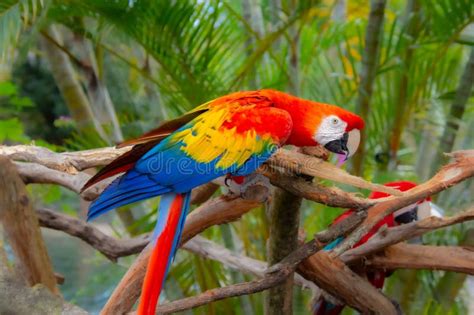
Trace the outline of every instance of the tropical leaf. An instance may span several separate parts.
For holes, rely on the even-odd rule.
[[[0,3],[0,61],[4,60],[13,53],[19,38],[22,30],[32,24],[44,6],[44,0],[6,0],[1,2]]]

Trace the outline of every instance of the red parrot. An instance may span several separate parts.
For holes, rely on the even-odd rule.
[[[382,226],[392,227],[397,225],[409,223],[418,220],[431,216],[432,211],[429,197],[416,203],[403,208],[387,216],[376,224],[368,233],[361,238],[359,242],[354,245],[355,248],[367,242],[371,237],[375,235]],[[329,301],[322,295],[314,304],[313,309],[313,315],[337,315],[342,312],[344,305]],[[375,288],[382,289],[384,284],[385,278],[391,273],[383,270],[369,270],[365,275],[368,280]],[[401,191],[406,191],[411,189],[417,185],[409,181],[386,182],[385,186],[392,187]],[[342,221],[354,213],[355,210],[351,209],[338,216],[331,224],[334,224]],[[382,192],[372,192],[369,196],[370,199],[377,199],[390,196]],[[323,248],[326,250],[330,250],[337,246],[345,238],[341,237]]]
[[[83,190],[104,179],[120,173],[125,173],[114,180],[90,206],[87,219],[94,218],[114,208],[149,198],[161,195],[157,224],[153,234],[154,248],[149,262],[137,314],[154,314],[158,299],[169,267],[177,249],[188,208],[191,189],[224,175],[245,176],[252,173],[280,147],[286,144],[300,146],[312,146],[321,145],[333,152],[348,157],[354,153],[358,146],[364,122],[360,117],[339,107],[303,99],[276,90],[259,90],[233,93],[205,103],[179,118],[166,123],[136,139],[125,142],[119,146],[133,145],[132,149],[106,166],[85,184]]]

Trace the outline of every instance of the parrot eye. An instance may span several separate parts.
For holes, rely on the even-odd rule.
[[[332,117],[331,123],[336,126],[337,125],[339,124],[340,120],[338,118],[334,117],[333,119]]]

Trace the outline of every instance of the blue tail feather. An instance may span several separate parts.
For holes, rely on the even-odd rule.
[[[144,174],[140,174],[132,170],[128,173],[117,179],[111,183],[97,199],[93,201],[89,209],[87,221],[95,218],[112,209],[135,202],[154,197],[170,191],[170,188],[158,185]]]

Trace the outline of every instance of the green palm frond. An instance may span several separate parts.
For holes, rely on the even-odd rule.
[[[111,5],[108,1],[89,1],[84,4],[100,16],[104,21],[111,24],[117,29],[122,31],[139,44],[156,60],[160,74],[161,88],[169,92],[164,94],[171,96],[167,102],[187,102],[188,106],[199,104],[212,97],[226,92],[226,82],[239,62],[239,56],[243,48],[241,42],[235,36],[235,21],[225,18],[222,14],[222,5],[217,1],[202,3],[191,1],[143,1],[137,2],[130,6],[128,1],[119,1]],[[180,97],[176,99],[178,93]]]
[[[455,40],[459,35],[459,34],[466,26],[474,21],[474,3],[470,0],[438,0],[434,1],[428,0],[423,0],[422,4],[426,12],[426,28],[427,32],[432,34],[431,41]]]
[[[40,0],[8,0],[0,2],[0,60],[4,60],[14,51],[22,30],[33,23],[43,7],[45,6],[44,1]]]

